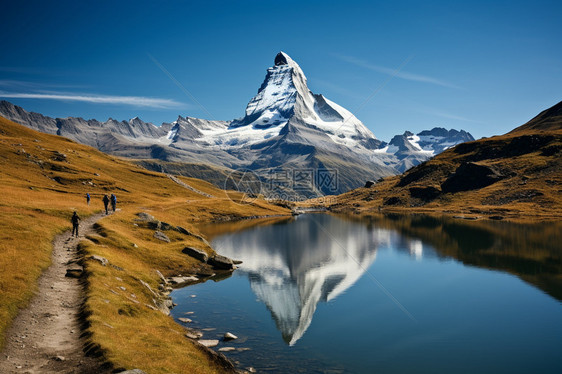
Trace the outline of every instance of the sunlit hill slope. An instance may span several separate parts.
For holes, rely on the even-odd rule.
[[[204,181],[188,178],[181,178],[192,190],[175,182],[164,174],[148,171],[137,165],[102,153],[88,146],[78,144],[64,138],[37,132],[0,117],[0,250],[0,348],[4,339],[4,333],[19,310],[25,306],[33,294],[37,280],[42,270],[49,266],[53,236],[70,228],[70,216],[75,209],[82,218],[102,210],[101,196],[114,192],[118,198],[118,212],[100,220],[96,226],[97,234],[84,239],[79,245],[85,259],[92,254],[103,256],[114,266],[103,266],[95,261],[82,261],[87,277],[87,300],[84,306],[89,347],[98,354],[102,354],[115,368],[141,368],[150,372],[170,372],[217,373],[230,370],[186,338],[183,329],[169,317],[147,305],[153,304],[154,296],[141,280],[157,291],[160,281],[156,269],[166,276],[192,274],[200,268],[201,263],[181,252],[186,245],[214,254],[207,242],[195,235],[185,235],[175,230],[166,231],[170,243],[155,239],[153,230],[136,221],[138,212],[146,212],[173,227],[180,225],[193,233],[198,233],[195,222],[231,219],[260,215],[276,215],[291,214],[288,210],[259,200],[238,205],[241,194],[225,192]],[[85,193],[92,195],[92,205],[86,205]],[[134,294],[137,300],[131,300],[130,294]],[[127,293],[121,291],[120,287],[127,288]]]
[[[499,219],[507,218],[514,219],[522,218],[553,219],[562,217],[562,102],[542,112],[527,123],[504,135],[463,143],[450,149],[396,177],[385,178],[369,188],[360,188],[339,196],[336,202],[329,207],[334,211],[367,214],[383,211],[450,213]]]

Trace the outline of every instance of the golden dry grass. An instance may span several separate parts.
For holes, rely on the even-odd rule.
[[[69,218],[74,210],[83,217],[102,210],[101,197],[108,192],[118,195],[118,214],[102,219],[97,228],[99,234],[80,243],[84,255],[98,254],[108,259],[113,266],[102,266],[90,260],[84,264],[88,274],[87,308],[92,341],[116,367],[128,368],[137,367],[153,372],[175,372],[212,373],[221,371],[205,351],[198,348],[183,336],[182,327],[174,323],[172,319],[146,306],[153,304],[151,292],[139,282],[139,278],[158,289],[157,269],[166,275],[191,272],[196,262],[180,252],[187,244],[212,252],[211,248],[195,237],[183,236],[178,232],[166,231],[171,240],[170,244],[155,240],[153,231],[134,224],[135,215],[142,211],[153,215],[158,219],[196,232],[195,223],[255,216],[290,214],[287,209],[258,200],[250,204],[238,204],[230,199],[242,199],[242,194],[226,193],[206,182],[190,178],[182,179],[190,185],[215,197],[209,199],[179,185],[163,174],[148,171],[138,166],[60,137],[44,134],[31,130],[0,117],[0,218],[3,222],[0,231],[0,346],[4,340],[4,334],[11,321],[30,299],[42,270],[49,266],[54,235],[70,228]],[[85,195],[88,191],[92,197],[91,207],[86,205]]]
[[[332,211],[368,215],[384,212],[391,213],[414,213],[443,214],[485,217],[498,216],[515,221],[544,220],[556,220],[562,218],[562,160],[559,153],[562,148],[562,130],[554,131],[521,131],[464,144],[468,147],[476,145],[472,151],[460,153],[454,148],[447,151],[399,176],[389,177],[370,188],[360,188],[338,196],[334,203],[328,204]],[[413,197],[410,189],[433,187],[439,190],[441,185],[462,163],[476,160],[479,164],[493,167],[502,171],[507,176],[497,182],[483,188],[460,192],[441,194],[433,200],[426,201]],[[517,151],[513,145],[529,141],[528,137],[539,139],[551,139],[548,144],[526,153]],[[410,183],[406,184],[400,182],[413,175],[417,175]],[[319,203],[315,201],[308,201],[305,205],[311,206]],[[506,156],[501,154],[507,149]]]

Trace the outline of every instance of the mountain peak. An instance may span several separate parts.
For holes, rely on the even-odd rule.
[[[276,66],[283,65],[290,65],[295,64],[294,60],[291,59],[285,52],[281,51],[276,55],[274,62],[275,67]]]

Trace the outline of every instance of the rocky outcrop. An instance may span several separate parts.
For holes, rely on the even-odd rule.
[[[194,276],[174,276],[176,277],[172,277],[168,278],[168,283],[175,286],[183,285],[196,282],[200,279]]]
[[[234,265],[233,260],[224,256],[218,255],[213,256],[215,257],[210,258],[207,262],[208,264],[212,266],[216,269],[223,270],[232,270],[234,269]]]
[[[451,193],[479,189],[490,185],[497,182],[505,177],[494,167],[471,162],[467,162],[460,165],[453,174],[446,179],[441,186],[442,191],[445,193]]]
[[[90,258],[89,259],[99,262],[102,266],[106,266],[109,262],[106,258],[96,255],[92,255],[88,257]]]
[[[209,257],[208,257],[207,253],[201,250],[195,248],[189,247],[185,247],[182,251],[183,253],[188,255],[202,262],[207,262]]]
[[[200,339],[202,340],[198,340],[198,343],[208,348],[214,347],[218,345],[219,344],[219,340],[217,339]]]
[[[192,329],[186,328],[185,336],[190,339],[200,339],[202,336],[203,338],[203,333],[200,331]]]
[[[170,243],[170,240],[167,235],[160,231],[155,231],[154,236],[154,238],[165,242]]]
[[[154,221],[155,219],[153,216],[145,212],[139,212],[141,213],[137,213],[138,220],[143,221]]]
[[[410,194],[412,197],[420,199],[424,201],[431,201],[435,199],[441,194],[441,190],[436,187],[432,186],[427,186],[429,187],[410,187],[409,190]]]

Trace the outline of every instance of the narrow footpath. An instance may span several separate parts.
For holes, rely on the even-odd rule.
[[[85,356],[83,349],[85,340],[80,337],[81,333],[78,315],[84,296],[83,288],[78,279],[65,276],[67,269],[76,268],[80,258],[77,252],[77,245],[84,236],[94,232],[93,227],[94,223],[105,215],[100,213],[80,221],[79,238],[72,238],[70,230],[56,236],[53,242],[52,264],[41,276],[38,281],[38,291],[27,308],[22,310],[7,333],[6,345],[0,356],[0,373],[79,373],[90,374],[107,373],[100,360]]]

